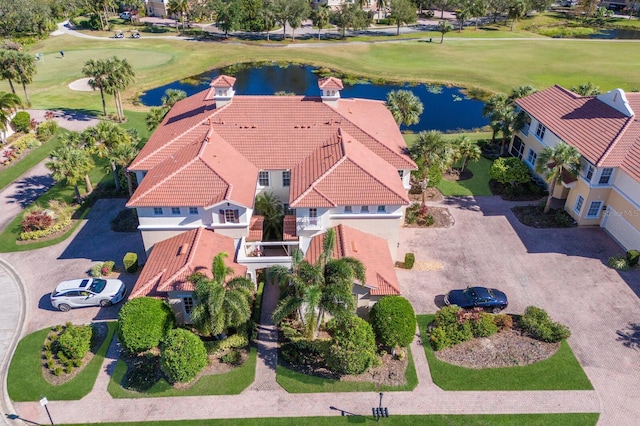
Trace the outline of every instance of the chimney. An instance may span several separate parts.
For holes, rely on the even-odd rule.
[[[323,102],[333,107],[337,107],[340,96],[340,90],[342,90],[344,86],[341,80],[337,78],[333,77],[326,77],[328,78],[323,78],[318,81],[318,85],[321,91],[321,98]]]
[[[216,108],[219,108],[231,102],[232,99],[235,93],[233,88],[236,78],[224,75],[221,75],[214,78],[210,84],[210,87],[209,91],[205,97],[205,100],[215,100]]]

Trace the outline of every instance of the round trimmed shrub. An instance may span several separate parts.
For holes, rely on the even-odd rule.
[[[328,331],[333,336],[326,355],[326,363],[333,372],[341,374],[358,374],[379,363],[378,357],[376,353],[376,348],[375,337],[371,325],[364,320],[354,315],[336,320],[331,320],[328,325]]]
[[[494,161],[490,169],[490,177],[495,180],[503,184],[509,184],[513,186],[523,183],[526,183],[530,181],[531,177],[529,170],[525,162],[515,157],[511,157],[507,158],[499,158]]]
[[[30,132],[30,124],[31,118],[29,113],[25,111],[18,111],[14,117],[11,122],[16,131],[26,133]]]
[[[406,347],[411,343],[414,337],[416,328],[416,320],[413,308],[407,299],[399,296],[385,296],[378,301],[373,307],[370,312],[370,321],[377,339],[382,344],[389,347]]]
[[[170,331],[164,340],[161,347],[160,368],[169,378],[173,383],[178,382],[185,383],[193,380],[196,376],[207,364],[208,360],[206,350],[204,345],[200,338],[188,330],[182,329],[175,329]]]
[[[158,346],[170,330],[174,328],[175,320],[172,310],[169,305],[164,301],[147,297],[141,297],[130,300],[124,304],[118,315],[118,321],[117,332],[119,340],[125,349],[130,353],[137,354]]]
[[[81,360],[87,354],[90,349],[93,332],[93,327],[89,325],[81,326],[76,326],[69,324],[61,334],[58,340],[61,350],[67,358],[74,360]]]

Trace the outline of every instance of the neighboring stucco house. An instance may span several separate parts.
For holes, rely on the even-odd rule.
[[[145,4],[147,16],[154,17],[159,17],[164,18],[169,16],[167,11],[168,5],[168,0],[145,0]]]
[[[514,135],[509,148],[511,155],[521,158],[533,169],[539,153],[546,147],[554,147],[560,140],[577,148],[581,154],[581,171],[576,180],[564,175],[562,185],[557,185],[553,197],[564,202],[564,209],[581,225],[594,225],[602,227],[626,250],[640,248],[640,121],[634,111],[640,111],[640,93],[626,93],[619,88],[597,96],[581,96],[559,86],[555,86],[517,100],[517,104],[528,116],[528,124]]]
[[[390,267],[383,271],[373,256],[363,256],[366,268],[378,272],[385,280],[361,283],[359,302],[361,308],[373,303],[382,292],[377,288],[395,289],[384,294],[400,294],[393,266],[408,198],[410,171],[417,168],[406,152],[406,144],[392,116],[383,102],[363,99],[340,99],[342,81],[332,77],[319,80],[320,96],[236,96],[233,89],[235,78],[222,75],[213,79],[209,89],[177,102],[128,169],[137,176],[139,186],[126,206],[137,209],[140,230],[146,250],[152,252],[132,295],[144,295],[152,286],[148,281],[163,268],[164,258],[154,254],[158,245],[169,251],[179,249],[176,237],[188,231],[204,229],[225,238],[225,248],[197,257],[211,259],[220,251],[228,251],[231,261],[245,268],[246,274],[255,281],[257,271],[275,265],[291,266],[291,250],[298,249],[308,255],[315,240],[330,228],[339,227],[340,233],[351,237],[349,247],[360,246],[359,253],[364,253],[367,244],[379,251]],[[278,197],[285,210],[282,241],[263,241],[263,218],[254,213],[255,196],[268,192]],[[168,289],[163,297],[172,297],[173,285],[184,285],[174,283],[159,286]],[[349,255],[351,249],[342,248],[337,253]],[[233,242],[233,251],[228,248],[229,241]]]

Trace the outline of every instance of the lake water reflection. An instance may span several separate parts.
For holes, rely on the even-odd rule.
[[[354,97],[381,100],[386,100],[387,93],[393,90],[403,89],[410,90],[424,103],[424,111],[418,124],[402,128],[416,132],[426,130],[454,131],[460,129],[471,129],[483,127],[488,124],[488,120],[482,116],[483,101],[467,98],[457,87],[428,86],[424,84],[414,85],[405,84],[401,85],[393,84],[377,85],[362,80],[354,84],[346,84],[340,95],[345,98]],[[185,80],[175,82],[146,92],[141,98],[142,103],[149,106],[161,106],[161,99],[167,88],[184,90],[188,96],[208,88],[211,79],[217,75],[231,73],[237,78],[234,88],[237,95],[272,95],[278,92],[283,92],[301,95],[320,96],[317,82],[319,78],[313,71],[314,67],[297,65],[281,66],[273,64],[250,67],[238,67],[216,70]]]

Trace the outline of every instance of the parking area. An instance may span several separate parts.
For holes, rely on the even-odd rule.
[[[640,270],[618,273],[605,264],[609,256],[622,253],[622,249],[600,228],[544,229],[529,228],[521,224],[509,210],[514,203],[502,201],[499,197],[447,198],[440,204],[447,207],[455,220],[454,227],[437,229],[402,229],[399,253],[412,252],[416,254],[416,271],[397,270],[404,296],[411,301],[417,313],[433,313],[442,303],[442,297],[448,290],[474,284],[502,289],[510,299],[506,312],[522,314],[526,306],[534,305],[547,310],[553,319],[569,326],[572,332],[569,342],[601,398],[603,409],[602,424],[633,424],[640,412],[635,401],[640,395],[640,353],[638,349],[640,331],[633,326],[640,316]]]
[[[56,311],[50,303],[49,294],[59,282],[70,279],[86,277],[92,265],[112,259],[122,271],[122,260],[125,253],[130,251],[142,256],[140,262],[144,261],[144,250],[139,233],[116,233],[110,230],[110,222],[124,206],[125,199],[103,199],[96,202],[83,225],[75,232],[74,236],[57,245],[36,250],[1,254],[2,258],[9,262],[18,272],[26,286],[25,290],[27,301],[25,334],[51,325],[62,324],[68,321],[76,323],[86,323],[98,320],[115,319],[120,305],[106,308],[96,307],[80,308],[65,312]],[[119,277],[127,286],[129,293],[138,275],[123,273]]]

